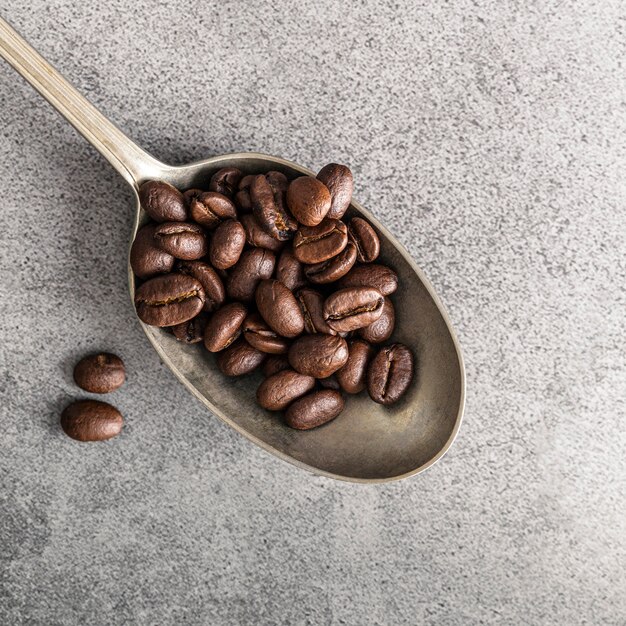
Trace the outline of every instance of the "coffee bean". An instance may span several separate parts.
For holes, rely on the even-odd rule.
[[[233,266],[239,259],[244,247],[246,241],[246,237],[244,229],[241,223],[235,220],[226,220],[220,224],[213,234],[209,248],[209,256],[211,263],[215,268],[222,269],[227,269]]]
[[[187,190],[183,193],[183,197],[187,208],[187,212],[190,216],[190,211],[192,202],[205,192],[201,190],[196,188],[192,188]]]
[[[413,378],[414,372],[414,364],[412,352],[405,345],[397,343],[390,346],[382,348],[370,363],[367,375],[367,386],[370,397],[379,404],[390,405],[396,402],[407,390]]]
[[[206,255],[208,248],[208,240],[202,228],[198,225],[186,222],[166,222],[156,227],[154,234],[154,240],[158,247],[178,259],[185,260],[194,260]]]
[[[101,441],[113,438],[121,432],[123,425],[123,417],[117,409],[108,403],[92,400],[81,400],[71,404],[64,409],[61,416],[61,427],[69,437],[82,442]]]
[[[355,287],[372,287],[381,292],[383,296],[388,296],[396,290],[398,285],[398,276],[394,271],[386,266],[377,264],[368,264],[364,265],[357,265],[350,270],[344,277],[339,280],[338,285],[339,289]]]
[[[214,230],[223,221],[229,219],[237,219],[237,214],[235,206],[231,200],[226,196],[217,192],[210,191],[202,193],[197,197],[192,199],[190,206],[190,214],[193,220],[204,227],[209,230]]]
[[[336,374],[332,374],[331,376],[324,378],[318,380],[321,387],[327,389],[333,389],[339,391],[341,390],[341,387],[336,376]]]
[[[269,326],[263,319],[259,313],[251,313],[246,318],[243,325],[243,333],[244,337],[248,343],[260,351],[271,354],[286,354],[289,347],[289,341],[285,338],[280,336],[273,330]]]
[[[241,216],[240,220],[244,228],[246,235],[246,241],[250,246],[264,248],[276,252],[280,251],[284,246],[286,242],[275,239],[264,231],[252,213],[248,213]]]
[[[286,355],[268,355],[262,366],[262,373],[266,378],[286,369],[291,369],[288,359]]]
[[[224,286],[222,280],[218,274],[211,266],[204,262],[200,261],[179,261],[176,266],[177,272],[191,276],[201,283],[205,296],[205,300],[203,310],[210,313],[218,309],[224,302],[226,296]]]
[[[351,241],[353,241],[357,249],[357,258],[360,263],[370,263],[378,257],[380,250],[380,242],[378,236],[372,226],[365,220],[358,217],[353,217],[348,224],[348,235]]]
[[[348,358],[348,347],[346,341],[342,337],[321,334],[305,335],[297,339],[290,347],[288,354],[289,361],[292,367],[300,373],[318,378],[326,378],[345,365]]]
[[[241,213],[249,213],[252,209],[252,201],[250,197],[250,187],[256,175],[246,175],[240,180],[237,193],[235,195],[235,202]]]
[[[130,256],[130,261],[131,267],[136,276],[143,279],[159,274],[170,272],[174,264],[175,259],[172,255],[160,249],[154,240],[155,224],[147,224],[138,231],[131,247]]]
[[[291,369],[287,369],[279,372],[265,379],[258,388],[256,396],[259,404],[264,408],[271,411],[276,411],[283,410],[295,400],[312,390],[315,385],[315,378],[300,374]]]
[[[176,339],[182,343],[191,344],[202,342],[207,322],[207,316],[201,313],[200,315],[192,319],[172,327],[172,331]]]
[[[357,256],[356,246],[350,240],[343,251],[334,257],[323,262],[306,266],[304,272],[307,279],[315,284],[327,284],[338,280],[346,274],[354,266]]]
[[[333,335],[338,334],[325,322],[323,314],[323,309],[324,297],[318,292],[309,288],[304,288],[297,292],[296,297],[304,319],[304,332],[311,334],[319,333]]]
[[[247,314],[247,310],[245,306],[237,302],[233,302],[225,305],[213,314],[206,326],[204,334],[204,344],[207,350],[211,352],[218,352],[225,349],[235,341],[240,335],[242,331],[242,327]]]
[[[200,282],[191,276],[175,273],[154,277],[144,283],[135,291],[135,304],[139,318],[146,324],[161,327],[173,326],[184,322],[196,316],[202,310],[205,299],[205,294]]]
[[[290,248],[285,248],[280,255],[276,267],[276,278],[286,286],[289,290],[294,291],[303,287],[306,283],[302,264],[296,258]]]
[[[381,343],[388,340],[391,336],[394,330],[395,324],[395,310],[390,298],[385,297],[381,316],[375,321],[369,325],[358,330],[358,334],[365,340],[371,343]]]
[[[240,376],[254,371],[263,361],[266,355],[249,344],[242,337],[230,346],[218,354],[216,358],[217,365],[221,372],[227,376]]]
[[[139,191],[139,196],[142,207],[151,218],[157,222],[163,222],[168,221],[181,222],[187,220],[187,212],[184,198],[182,194],[174,187],[162,181],[147,181],[140,186]]]
[[[255,248],[243,252],[239,260],[230,271],[227,281],[226,287],[228,296],[232,299],[247,302],[253,299],[257,286],[261,280],[268,279],[272,276],[275,264],[275,256],[271,251],[260,248]]]
[[[375,351],[370,344],[362,340],[354,340],[349,342],[349,355],[346,364],[335,373],[339,384],[344,391],[351,394],[356,394],[361,392],[366,386],[367,369],[370,361],[374,355]]]
[[[371,288],[360,287],[339,290],[330,295],[325,301],[323,310],[324,318],[330,327],[337,331],[347,332],[370,325],[382,315],[384,302],[382,294],[378,290]]]
[[[210,191],[217,192],[230,198],[232,198],[244,173],[236,167],[226,167],[217,171],[211,178],[209,187]]]
[[[262,280],[256,289],[255,300],[259,312],[265,321],[275,332],[284,337],[291,338],[295,337],[302,333],[304,328],[304,320],[298,303],[290,290],[278,280]]]
[[[329,389],[313,392],[297,400],[290,405],[285,414],[285,421],[290,427],[301,430],[306,430],[314,428],[326,423],[337,417],[342,411],[344,407],[344,401],[342,395],[337,391]]]
[[[328,212],[331,206],[331,196],[327,187],[319,180],[310,176],[302,176],[292,181],[289,185],[287,192],[287,205],[292,214],[300,224],[308,226],[315,226],[321,222]]]
[[[259,175],[255,177],[250,187],[250,195],[254,215],[264,230],[275,239],[283,241],[293,238],[298,226],[296,221],[288,212],[285,205],[285,193],[287,185],[287,180],[285,176],[277,172],[271,172],[266,175]]]
[[[311,227],[303,226],[295,234],[293,245],[294,254],[301,263],[314,264],[323,262],[337,255],[344,250],[348,241],[346,224],[338,220],[325,218],[319,225]]]
[[[327,215],[330,218],[340,219],[346,211],[351,201],[353,190],[353,177],[349,168],[343,165],[331,163],[322,168],[316,177],[328,188],[331,195],[331,207]]]
[[[77,385],[86,391],[93,393],[109,393],[119,388],[125,382],[125,369],[123,361],[116,355],[109,353],[100,353],[87,356],[80,360],[75,367],[73,373],[74,379]]]

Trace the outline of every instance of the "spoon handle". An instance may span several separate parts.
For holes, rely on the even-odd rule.
[[[146,178],[158,178],[158,173],[167,167],[139,147],[85,98],[11,27],[5,20],[0,17],[0,55],[81,133],[111,164],[125,179],[129,184],[135,186]]]

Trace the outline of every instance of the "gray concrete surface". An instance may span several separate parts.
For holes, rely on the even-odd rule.
[[[76,0],[2,0],[0,12],[134,139],[165,161],[182,162],[224,152],[252,150],[281,155],[315,168],[331,160],[349,163],[355,172],[357,197],[388,224],[432,279],[457,326],[468,368],[467,412],[457,442],[440,464],[412,480],[381,486],[358,486],[310,476],[262,452],[203,410],[158,361],[136,321],[126,292],[125,255],[131,223],[131,194],[107,163],[4,64],[0,65],[1,285],[0,290],[0,624],[390,624],[625,624],[626,367],[624,353],[626,326],[626,138],[624,5],[619,0],[596,2],[395,1],[319,2],[80,2]],[[57,427],[60,408],[81,394],[71,382],[71,369],[78,356],[99,348],[118,352],[128,363],[129,383],[111,397],[128,419],[122,437],[102,445],[80,445],[66,438]]]

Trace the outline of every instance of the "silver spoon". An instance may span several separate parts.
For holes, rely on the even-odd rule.
[[[361,215],[373,224],[381,237],[381,261],[396,269],[401,286],[394,296],[397,323],[394,339],[409,346],[417,357],[417,379],[401,402],[388,409],[374,403],[364,394],[349,397],[344,412],[328,425],[306,432],[295,431],[285,426],[276,415],[267,413],[255,403],[255,392],[258,382],[247,379],[224,379],[201,347],[183,345],[165,331],[142,324],[144,331],[160,357],[182,383],[212,412],[233,428],[264,449],[293,464],[318,474],[356,482],[380,482],[403,478],[424,470],[440,459],[453,442],[462,418],[465,395],[465,373],[460,347],[447,314],[429,281],[400,244],[367,210],[354,201],[347,215]],[[141,208],[137,191],[143,181],[151,179],[163,180],[182,190],[193,187],[207,188],[210,177],[219,168],[235,165],[245,173],[261,173],[272,169],[284,172],[289,178],[313,172],[296,164],[276,157],[255,153],[237,153],[215,157],[183,166],[170,166],[160,162],[137,146],[81,95],[14,30],[0,17],[0,54],[90,142],[126,180],[135,192],[136,217],[131,240],[146,217]],[[129,264],[128,269],[130,293],[134,296],[134,277]]]

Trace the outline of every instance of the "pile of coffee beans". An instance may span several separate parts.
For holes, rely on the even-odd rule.
[[[413,353],[401,343],[375,347],[390,340],[396,321],[391,296],[398,288],[398,278],[393,269],[376,262],[380,252],[380,239],[371,224],[359,217],[342,220],[352,198],[353,180],[350,170],[344,165],[328,164],[315,177],[301,176],[290,181],[279,171],[246,175],[235,167],[221,169],[212,176],[208,190],[190,189],[183,192],[162,181],[146,181],[139,190],[142,207],[152,220],[139,230],[131,250],[131,267],[139,280],[135,295],[137,315],[145,324],[170,328],[179,341],[190,344],[202,342],[206,350],[215,353],[217,366],[227,377],[247,374],[261,366],[266,377],[257,391],[258,404],[270,411],[283,411],[286,423],[296,429],[310,429],[334,419],[344,408],[343,392],[353,395],[366,389],[374,402],[391,406],[406,392],[414,376]]]

